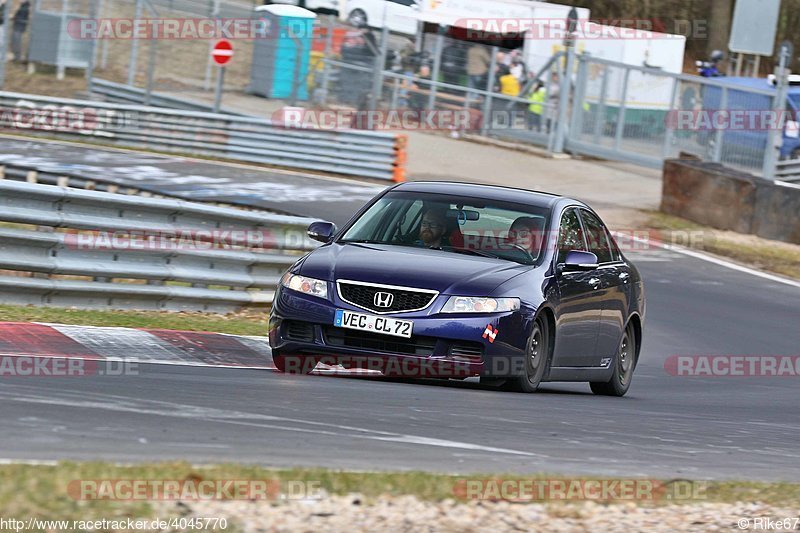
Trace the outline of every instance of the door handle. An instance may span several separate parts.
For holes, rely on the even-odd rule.
[[[600,283],[600,279],[598,278],[592,278],[588,280],[588,283],[593,286],[594,290],[598,288]]]

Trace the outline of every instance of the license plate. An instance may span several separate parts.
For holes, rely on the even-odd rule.
[[[409,338],[412,336],[413,322],[378,316],[356,313],[340,309],[336,311],[334,322],[334,326],[344,328],[400,337]]]

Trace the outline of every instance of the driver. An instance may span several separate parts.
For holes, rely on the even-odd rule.
[[[444,235],[447,227],[446,212],[446,208],[436,207],[431,207],[426,210],[421,222],[419,236],[422,245],[431,248],[439,248],[446,244]]]

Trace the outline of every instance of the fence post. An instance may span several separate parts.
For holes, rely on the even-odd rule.
[[[99,49],[100,50],[99,57],[100,68],[104,70],[107,66],[108,52],[108,41],[110,40],[104,38],[101,41]],[[98,10],[98,16],[101,17],[107,14],[106,0],[99,0],[100,4]],[[95,58],[95,66],[97,63],[97,58]]]
[[[790,41],[785,41],[781,43],[777,68],[775,69],[776,91],[772,106],[775,113],[780,117],[779,121],[780,129],[772,128],[768,129],[767,145],[763,165],[762,173],[764,178],[770,180],[774,180],[775,176],[778,156],[778,131],[782,132],[787,118],[784,112],[788,96],[789,78],[790,73],[788,66],[791,62],[794,49]]]
[[[87,87],[87,91],[91,96],[92,92],[92,83],[95,65],[96,64],[97,44],[97,40],[95,37],[92,42],[91,52],[89,58],[86,73]],[[97,6],[98,0],[90,0],[90,19],[96,20],[99,16],[99,11]]]
[[[128,71],[127,84],[131,86],[135,86],[135,79],[138,55],[138,39],[132,39]],[[142,16],[142,0],[136,0],[135,4],[134,23],[140,20]]]
[[[67,16],[69,12],[69,0],[62,0],[62,6],[60,20],[59,42],[56,57],[56,76],[57,80],[62,80],[65,78],[66,70],[66,66],[63,59],[64,43],[68,38],[67,35]]]
[[[2,12],[0,16],[5,22],[0,28],[2,34],[0,40],[0,88],[1,90],[4,86],[6,71],[6,63],[8,46],[12,23],[11,22],[10,1],[7,1],[2,4]]]
[[[497,67],[497,56],[499,52],[499,48],[497,46],[493,46],[491,51],[490,64],[489,70],[487,74],[487,80],[486,95],[484,100],[483,117],[481,128],[481,135],[486,136],[489,128],[488,124],[493,122],[491,115],[492,111],[492,95],[494,88],[494,81],[495,71]]]
[[[712,161],[718,163],[721,161],[724,130],[723,128],[719,128],[715,131],[714,140],[714,144],[712,156]],[[723,86],[722,91],[720,107],[721,110],[726,110],[728,105],[728,88]]]
[[[680,82],[678,78],[673,78],[673,84],[668,111],[667,114],[664,144],[662,150],[662,158],[667,159],[670,155],[674,132],[673,133],[674,128],[670,125],[677,117],[671,117],[675,110],[675,100],[677,95],[678,87]]]
[[[388,52],[389,30],[388,26],[384,26],[382,30],[380,47],[378,56],[376,56],[376,64],[374,68],[373,78],[373,82],[370,101],[370,109],[376,110],[381,99],[383,82],[383,73],[385,68]]]
[[[154,74],[156,66],[157,52],[157,38],[153,36],[150,40],[150,46],[148,64],[146,88],[144,105],[149,106],[151,102],[151,98],[153,90],[154,78]]]
[[[326,106],[327,102],[330,80],[331,67],[329,62],[333,51],[333,41],[335,25],[334,19],[331,16],[328,21],[323,63],[323,70],[320,91],[319,104]]]
[[[586,92],[586,85],[588,78],[588,65],[587,58],[583,56],[578,56],[578,65],[576,81],[573,97],[573,106],[570,127],[567,134],[574,138],[578,138],[582,132],[583,114],[583,108]]]
[[[440,26],[435,45],[434,65],[431,75],[431,82],[430,91],[427,109],[429,110],[433,110],[435,103],[438,79],[441,67],[441,57],[443,52],[444,40],[445,38],[442,32],[443,27]]]
[[[213,64],[212,53],[215,42],[214,40],[209,40],[208,53],[204,83],[204,90],[209,91],[210,89],[212,72]],[[220,0],[214,0],[213,6],[211,8],[211,17],[215,19],[219,18]]]
[[[554,149],[554,153],[563,153],[564,143],[567,126],[568,105],[571,88],[571,81],[575,56],[574,41],[571,29],[565,43],[567,57],[564,71],[561,82],[558,106],[558,113],[556,119],[556,133]]]
[[[607,64],[603,68],[603,73],[601,83],[601,88],[595,116],[593,136],[593,143],[598,144],[601,131],[605,124],[606,101],[608,86],[608,75],[610,68]]]
[[[626,105],[630,72],[630,68],[626,68],[623,80],[623,85],[621,98],[617,118],[617,122],[615,134],[614,149],[619,151],[624,130],[625,123]]]

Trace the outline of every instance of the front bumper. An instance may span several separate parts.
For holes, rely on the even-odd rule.
[[[524,368],[525,348],[534,313],[525,309],[510,313],[478,315],[466,314],[458,315],[438,313],[449,296],[441,295],[424,311],[388,315],[393,318],[412,321],[414,325],[412,339],[395,337],[334,327],[334,315],[338,308],[366,314],[370,313],[339,300],[335,292],[326,300],[280,288],[276,294],[270,318],[269,338],[272,349],[280,355],[318,358],[328,364],[340,364],[347,368],[361,368],[381,371],[388,376],[404,378],[462,378],[474,376],[508,377],[520,374]],[[496,334],[493,340],[487,333],[487,329]]]

